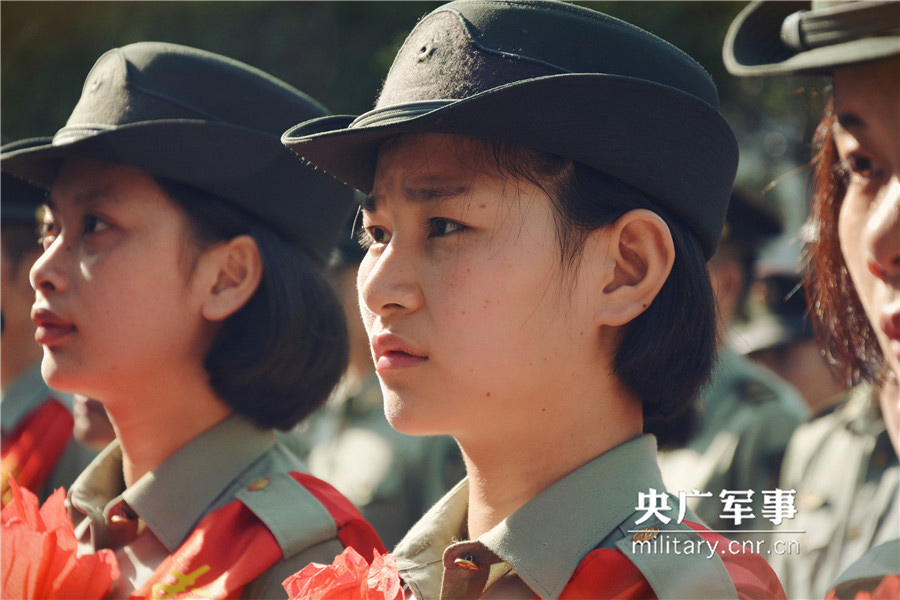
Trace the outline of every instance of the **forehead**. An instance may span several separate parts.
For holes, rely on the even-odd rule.
[[[503,177],[494,162],[488,160],[487,144],[479,140],[461,136],[438,134],[405,134],[388,141],[379,150],[373,190],[364,206],[368,210],[373,210],[379,199],[385,196],[399,194],[406,200],[415,202],[432,201],[454,196],[460,196],[470,191],[481,183]]]
[[[900,56],[888,59],[834,69],[833,75],[834,95],[834,111],[841,126],[847,129],[862,129],[869,127],[886,130],[896,137],[899,133],[897,128],[900,123],[900,111],[897,104],[900,93]]]
[[[80,204],[107,201],[127,202],[144,201],[157,201],[167,198],[162,189],[151,175],[140,170],[110,163],[81,159],[67,159],[63,162],[48,196],[47,204],[53,208],[72,203]]]

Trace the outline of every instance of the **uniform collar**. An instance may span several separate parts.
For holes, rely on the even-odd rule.
[[[880,408],[877,387],[867,382],[856,386],[849,391],[849,398],[844,409],[847,420],[846,427],[852,432],[858,435],[867,435],[878,436],[887,431]]]
[[[661,491],[665,489],[656,461],[656,442],[652,435],[643,435],[612,449],[577,469],[545,490],[477,540],[512,566],[521,579],[542,598],[557,598],[584,557],[608,537],[621,537],[620,527],[635,511],[639,493],[654,487]],[[428,597],[436,597],[440,584],[440,576],[435,589],[435,573],[442,573],[442,552],[464,532],[467,509],[467,482],[463,481],[432,508],[399,544],[395,552],[403,577]]]
[[[61,401],[71,411],[72,407],[71,396],[57,392],[48,387],[41,376],[41,363],[39,361],[29,367],[16,378],[4,393],[0,405],[0,421],[3,433],[9,433],[29,414],[46,399],[51,396]]]
[[[71,486],[69,497],[71,506],[96,519],[115,510],[124,502],[153,533],[171,553],[180,546],[202,517],[232,499],[222,494],[236,477],[276,443],[272,432],[258,428],[242,417],[234,415],[219,423],[184,445],[156,469],[145,474],[128,489],[124,489],[121,449],[117,440],[104,450]]]

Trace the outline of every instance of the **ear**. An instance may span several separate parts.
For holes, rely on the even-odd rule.
[[[254,239],[248,235],[241,235],[210,248],[201,258],[206,288],[201,310],[204,317],[211,321],[223,321],[243,307],[256,291],[261,281],[263,266],[259,249]]]
[[[675,258],[674,245],[669,227],[659,215],[647,209],[636,209],[628,212],[611,224],[595,232],[605,239],[595,249],[606,253],[601,281],[602,288],[595,312],[596,326],[623,326],[644,312],[654,300],[670,274]]]

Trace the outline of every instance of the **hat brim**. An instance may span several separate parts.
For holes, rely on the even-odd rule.
[[[738,161],[736,140],[729,126],[714,107],[674,88],[627,77],[595,74],[562,74],[535,78],[498,87],[461,100],[444,100],[403,104],[373,111],[353,121],[351,117],[325,117],[303,123],[287,131],[281,140],[292,150],[326,172],[366,193],[372,190],[378,150],[385,140],[403,133],[438,133],[468,136],[522,146],[572,159],[611,175],[659,200],[696,231],[721,231],[727,202],[703,208],[691,203],[698,197],[728,198]],[[700,240],[708,257],[715,251],[719,235]]]
[[[799,75],[828,75],[835,68],[900,55],[900,36],[867,37],[802,51],[793,50],[784,44],[781,37],[781,29],[785,18],[798,11],[810,9],[811,2],[775,1],[753,2],[743,9],[731,24],[723,45],[723,61],[729,73],[740,76]]]
[[[141,169],[156,176],[172,179],[208,192],[227,200],[261,218],[283,234],[302,243],[322,255],[326,255],[336,239],[328,232],[337,232],[354,202],[352,190],[332,178],[314,170],[284,148],[278,137],[227,124],[188,120],[172,120],[135,123],[89,133],[72,141],[51,143],[5,152],[0,157],[2,170],[37,186],[50,189],[63,161],[67,159],[88,159]],[[347,211],[335,211],[329,202],[338,202],[347,206]]]

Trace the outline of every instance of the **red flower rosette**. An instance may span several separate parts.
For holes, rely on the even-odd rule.
[[[311,563],[284,581],[283,585],[289,596],[289,600],[402,600],[403,596],[402,587],[395,557],[388,553],[382,555],[375,549],[371,566],[353,547],[348,547],[329,565]]]
[[[65,510],[65,492],[59,487],[40,508],[37,497],[27,489],[21,488],[10,478],[12,501],[0,512],[0,547],[0,597],[7,599],[60,599],[67,598],[83,600],[99,599],[107,594],[119,573],[116,557],[111,550],[104,549],[92,554],[77,557],[77,542],[72,524]]]

